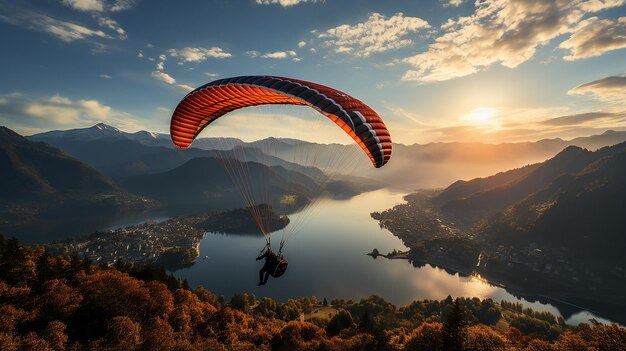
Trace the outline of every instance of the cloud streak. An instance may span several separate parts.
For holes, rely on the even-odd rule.
[[[323,0],[256,0],[256,3],[262,5],[268,5],[277,4],[283,7],[289,7],[297,5],[303,3],[314,3],[323,2]]]
[[[9,6],[5,3],[0,2],[0,21],[32,30],[48,33],[63,41],[68,42],[79,40],[84,40],[92,38],[97,38],[112,39],[113,37],[106,33],[100,30],[95,30],[75,23],[59,20],[43,14],[33,11]]]
[[[282,59],[291,58],[295,62],[299,62],[301,59],[297,57],[297,52],[292,50],[284,51],[276,51],[272,52],[262,53],[256,50],[252,50],[247,52],[246,50],[245,55],[251,58],[277,59]]]
[[[600,120],[608,120],[612,121],[621,119],[626,116],[622,113],[605,112],[599,111],[601,112],[594,112],[582,113],[564,116],[557,117],[548,119],[540,122],[540,124],[544,125],[553,126],[578,126],[584,124],[588,122]]]
[[[170,49],[166,51],[172,57],[178,58],[182,62],[193,63],[197,63],[205,61],[210,58],[224,59],[232,57],[232,54],[225,51],[219,47],[212,47],[208,48],[200,47],[185,47],[181,49]]]
[[[611,76],[577,86],[568,91],[568,95],[589,95],[599,100],[609,102],[626,102],[626,76],[622,75],[623,76]]]
[[[125,30],[114,20],[104,15],[105,12],[110,10],[113,6],[104,2],[95,0],[67,0],[62,3],[79,11],[91,13],[93,18],[99,26],[114,33],[113,35],[101,30],[91,28],[85,25],[59,19],[47,15],[34,10],[9,4],[0,0],[0,20],[7,23],[32,30],[50,34],[65,42],[99,39],[112,39],[117,38],[123,40],[127,38]],[[104,46],[99,43],[94,43],[101,47]]]
[[[62,0],[61,3],[72,8],[79,11],[90,12],[119,12],[123,11],[128,10],[134,6],[135,2],[134,0],[118,0],[114,1],[96,0]]]

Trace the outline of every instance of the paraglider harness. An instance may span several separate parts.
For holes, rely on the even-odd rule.
[[[275,278],[281,277],[285,273],[288,266],[288,262],[283,256],[282,251],[284,243],[281,241],[280,247],[278,252],[276,256],[275,262],[273,262],[271,267],[269,267],[270,275]],[[268,238],[264,248],[260,252],[258,257],[261,257],[265,253],[269,251],[273,253],[271,249],[271,244]]]

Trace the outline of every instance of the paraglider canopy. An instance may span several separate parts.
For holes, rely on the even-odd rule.
[[[178,105],[171,119],[170,133],[174,144],[180,148],[188,148],[201,131],[218,118],[230,112],[241,108],[260,105],[283,104],[310,106],[330,119],[346,132],[363,150],[376,168],[381,167],[390,160],[392,148],[391,137],[384,123],[377,113],[361,101],[338,90],[320,84],[289,78],[269,76],[241,76],[213,81],[198,88],[187,95]]]

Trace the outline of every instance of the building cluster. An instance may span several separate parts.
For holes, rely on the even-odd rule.
[[[534,242],[523,248],[518,248],[511,246],[500,245],[488,254],[488,258],[481,260],[481,268],[489,270],[496,270],[514,272],[525,272],[532,275],[537,274],[556,282],[573,283],[585,282],[585,287],[592,291],[597,290],[598,286],[605,284],[607,279],[626,279],[626,271],[620,266],[610,267],[600,270],[606,274],[598,275],[598,269],[578,264],[567,248],[538,248]]]
[[[403,239],[409,246],[429,239],[445,238],[457,234],[458,230],[443,222],[435,212],[431,209],[425,208],[412,202],[396,206],[392,209],[381,212],[375,212],[371,214],[372,218],[379,220],[380,226],[389,230],[397,236]]]
[[[161,223],[149,222],[139,225],[116,229],[104,232],[99,232],[87,237],[50,245],[52,250],[69,255],[76,255],[80,257],[87,257],[96,263],[112,263],[118,260],[135,263],[146,263],[156,261],[162,253],[173,248],[196,248],[205,233],[191,224],[183,218],[174,218]]]

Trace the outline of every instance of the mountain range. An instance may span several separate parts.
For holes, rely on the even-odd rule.
[[[174,147],[167,134],[143,131],[128,133],[102,123],[88,128],[47,132],[29,136],[31,140],[47,142],[64,150],[116,180],[120,180],[130,176],[162,172],[181,165],[193,158],[213,156],[206,151],[236,147],[255,151],[245,155],[246,160],[261,162],[271,166],[278,165],[316,177],[295,165],[308,166],[309,171],[315,172],[314,168],[331,173],[356,175],[376,180],[396,190],[409,191],[421,188],[443,187],[458,179],[470,179],[488,175],[503,169],[517,168],[542,161],[554,155],[568,146],[573,145],[592,150],[626,141],[626,131],[607,131],[602,134],[568,140],[558,139],[546,139],[533,142],[525,142],[494,144],[458,142],[418,144],[407,145],[395,143],[391,161],[384,167],[375,170],[361,151],[354,145],[332,144],[321,144],[288,138],[269,138],[252,142],[245,142],[235,138],[197,138],[189,150],[179,150]],[[252,157],[262,151],[262,159]]]
[[[265,154],[256,149],[249,147],[241,141],[233,138],[215,139],[204,138],[196,141],[199,145],[208,144],[223,146],[236,147],[238,152],[202,149],[195,147],[185,150],[180,150],[174,147],[168,135],[143,131],[132,133],[127,133],[113,127],[100,123],[89,128],[76,129],[64,131],[53,131],[30,136],[29,140],[45,142],[58,147],[117,181],[122,181],[130,177],[148,174],[154,174],[171,170],[195,158],[202,157],[233,157],[245,161],[261,162],[270,166],[279,166],[302,173],[314,178],[319,178],[325,176],[322,172],[314,167],[307,167]]]
[[[31,142],[6,127],[0,127],[0,165],[3,170],[0,174],[0,190],[4,195],[2,201],[12,196],[25,198],[39,198],[47,196],[58,196],[71,193],[77,194],[97,192],[112,192],[119,191],[115,184],[92,168],[85,165],[79,161],[58,149],[44,143]]]
[[[118,186],[110,179],[91,167],[83,163],[59,149],[44,143],[30,141],[7,128],[0,126],[0,195],[0,227],[18,225],[22,223],[55,215],[64,211],[76,214],[92,211],[113,212],[131,209],[144,209],[155,205],[152,201],[130,194]]]
[[[497,244],[524,246],[534,243],[543,247],[567,248],[581,257],[600,257],[604,260],[621,261],[622,250],[626,241],[625,233],[626,221],[623,215],[626,211],[626,142],[592,151],[575,146],[569,146],[546,161],[503,172],[487,177],[454,182],[429,201],[449,220],[472,232],[474,236],[493,245]]]
[[[566,248],[581,260],[591,259],[598,263],[623,264],[623,249],[626,244],[626,219],[624,215],[626,211],[626,142],[617,145],[603,148],[593,152],[578,148],[570,147],[550,161],[561,161],[565,158],[577,158],[577,162],[566,161],[568,168],[545,185],[541,184],[521,200],[477,227],[477,235],[495,243],[512,243],[518,245],[528,245],[533,242],[543,247]],[[562,163],[542,166],[564,168]],[[512,189],[514,183],[503,187]],[[521,178],[515,184],[525,182]],[[529,174],[525,179],[532,179]]]
[[[315,167],[304,166],[265,154],[260,149],[244,145],[229,152],[197,149],[181,150],[169,147],[147,145],[140,140],[159,136],[143,132],[125,133],[108,126],[100,124],[90,128],[50,132],[27,139],[2,126],[0,131],[0,231],[12,235],[28,235],[27,241],[40,241],[51,228],[66,230],[68,223],[80,219],[82,224],[70,229],[80,231],[82,227],[97,230],[107,225],[105,219],[121,212],[128,214],[158,207],[163,211],[173,214],[205,212],[214,209],[236,208],[251,204],[270,203],[283,213],[291,213],[325,192],[334,197],[348,197],[381,187],[376,181],[357,177],[331,177]],[[228,172],[238,171],[241,185],[235,187],[224,166],[227,161],[234,165]],[[239,191],[244,188],[254,199],[243,204]],[[230,155],[237,158],[230,161],[226,158]],[[296,141],[284,140],[292,144]]]

